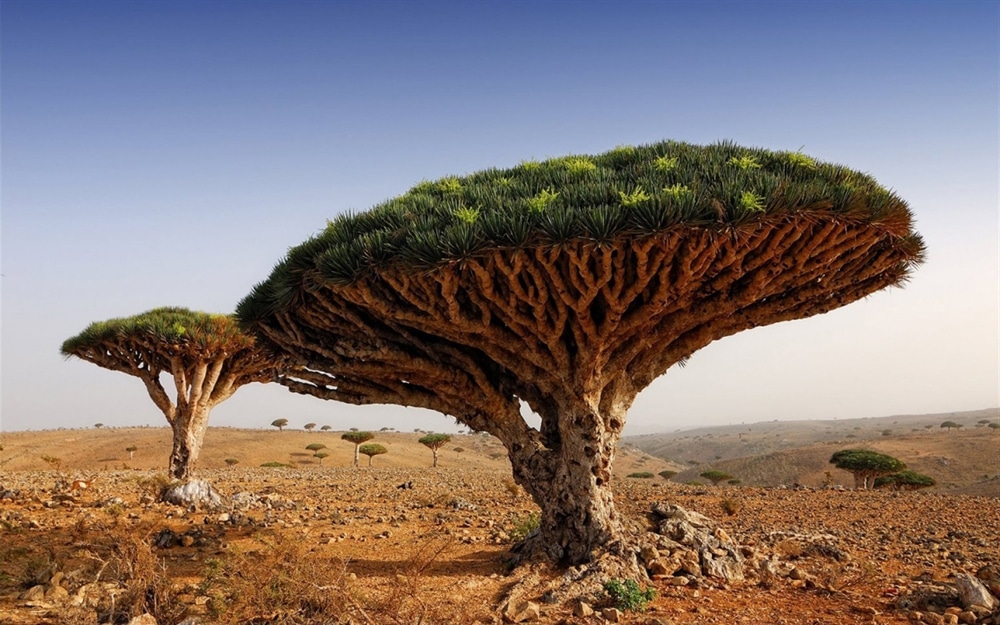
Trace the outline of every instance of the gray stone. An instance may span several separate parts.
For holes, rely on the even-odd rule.
[[[206,480],[191,480],[187,482],[169,487],[165,490],[162,498],[165,502],[181,506],[190,507],[194,506],[214,509],[222,507],[224,502],[222,497]]]
[[[962,607],[968,610],[974,605],[981,605],[991,611],[995,610],[1000,603],[990,592],[980,580],[966,573],[958,573],[955,578],[955,584],[958,591],[960,600]]]
[[[659,534],[687,548],[681,559],[680,571],[697,577],[703,575],[733,581],[744,579],[744,558],[740,549],[718,525],[708,517],[673,504],[657,503],[652,506],[652,515],[659,528]]]

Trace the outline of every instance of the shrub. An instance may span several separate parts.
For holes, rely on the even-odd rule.
[[[656,596],[655,588],[640,589],[638,583],[633,580],[620,581],[612,578],[603,585],[608,597],[616,608],[623,611],[631,611],[638,612],[645,611],[648,605]]]
[[[515,543],[522,541],[533,532],[539,528],[540,524],[540,512],[532,512],[525,516],[519,517],[514,520],[512,528],[508,533],[512,542]]]
[[[700,474],[700,476],[711,481],[714,485],[718,485],[720,482],[734,479],[734,476],[724,471],[718,470],[709,470]]]
[[[239,463],[239,460],[235,458],[228,458],[223,462],[225,462],[227,466],[234,466]]]
[[[261,464],[260,466],[266,468],[290,468],[290,465],[283,463],[275,461],[270,461]]]
[[[670,480],[672,478],[677,475],[678,471],[667,470],[663,470],[657,474],[666,480]]]
[[[207,562],[205,579],[198,590],[209,597],[208,608],[212,622],[228,625],[251,623],[299,623],[341,622],[349,603],[346,572],[342,563],[309,550],[308,542],[282,538],[278,534],[258,539],[253,549],[245,551],[233,549],[222,558]]]
[[[650,472],[634,472],[627,475],[630,478],[649,479],[654,477],[654,474]]]
[[[742,504],[736,500],[727,498],[720,501],[720,505],[722,509],[726,514],[731,516],[736,514],[742,508]]]

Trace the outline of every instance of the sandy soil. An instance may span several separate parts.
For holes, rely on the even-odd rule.
[[[56,483],[75,471],[7,471],[0,474],[0,489],[17,493],[0,500],[0,623],[16,624],[97,622],[97,612],[86,608],[84,585],[114,577],[113,555],[125,536],[138,537],[147,545],[172,534],[179,542],[163,541],[151,551],[163,564],[176,607],[175,618],[194,617],[211,624],[212,574],[226,567],[274,568],[283,556],[308,569],[306,583],[343,599],[337,620],[302,622],[373,623],[496,623],[504,594],[519,578],[506,567],[511,533],[536,507],[511,481],[504,467],[385,468],[308,467],[285,469],[237,468],[200,470],[223,494],[243,503],[225,512],[193,512],[153,501],[157,473],[144,469],[97,471],[93,489],[69,496]],[[922,595],[950,593],[953,575],[1000,562],[1000,499],[934,494],[682,486],[657,479],[619,478],[615,486],[618,505],[626,517],[642,525],[653,502],[671,501],[714,518],[746,550],[748,561],[771,562],[776,573],[751,573],[745,581],[726,583],[706,577],[678,587],[666,580],[653,582],[658,595],[646,613],[625,613],[621,622],[658,624],[755,623],[830,625],[912,622],[916,608],[943,611],[947,606],[917,606]],[[65,595],[27,599],[24,594],[46,566],[62,573]],[[571,605],[542,605],[537,623],[606,622],[599,616],[574,618]],[[600,611],[603,600],[596,595],[587,599]],[[812,549],[814,540],[825,541],[825,549]]]

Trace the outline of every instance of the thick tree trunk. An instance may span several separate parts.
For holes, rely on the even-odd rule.
[[[355,468],[359,467],[359,452],[360,444],[355,443],[354,461],[353,465]]]
[[[179,410],[171,425],[173,432],[173,445],[169,465],[170,475],[174,478],[180,480],[186,480],[191,477],[196,462],[199,456],[208,422],[210,408]]]
[[[432,467],[436,468],[438,465],[438,449],[436,448],[432,448],[433,460],[433,462]]]
[[[627,557],[628,550],[622,522],[615,507],[611,486],[611,468],[620,434],[620,427],[614,430],[601,426],[605,420],[593,412],[564,415],[559,420],[558,436],[549,435],[549,446],[514,443],[508,447],[515,480],[529,493],[541,509],[540,532],[531,540],[530,551],[543,551],[550,559],[564,566],[584,564],[595,560],[606,554]]]

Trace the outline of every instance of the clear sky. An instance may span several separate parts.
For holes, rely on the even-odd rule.
[[[993,0],[970,2],[415,2],[124,2],[5,0],[0,5],[0,113],[2,117],[2,316],[0,426],[4,431],[93,425],[166,425],[138,379],[59,356],[59,345],[93,321],[138,313],[164,304],[228,313],[286,252],[342,211],[367,208],[421,181],[553,156],[673,139],[702,144],[721,140],[804,153],[870,173],[909,202],[928,245],[928,260],[905,289],[892,289],[823,316],[757,329],[714,343],[646,389],[631,410],[626,434],[746,421],[862,417],[975,409],[998,406],[998,97],[1000,4]],[[381,406],[358,408],[291,394],[275,384],[245,387],[212,414],[215,425],[266,427],[275,418],[347,427],[449,430],[455,423],[432,413]]]

